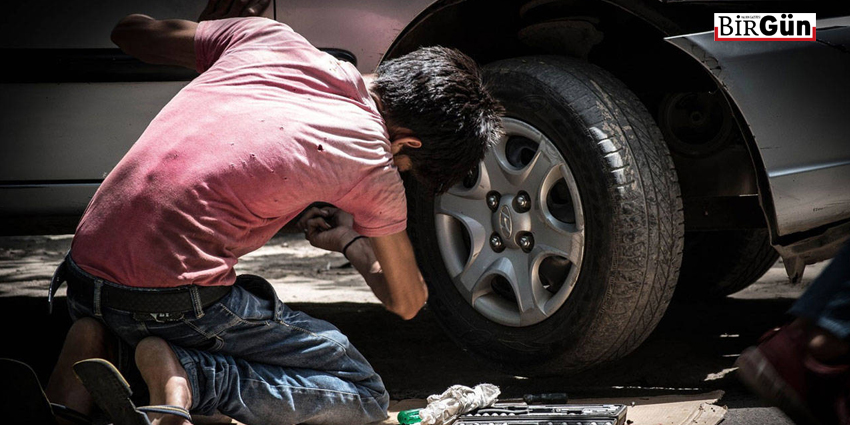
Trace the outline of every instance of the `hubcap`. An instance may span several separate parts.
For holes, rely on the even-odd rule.
[[[446,268],[460,294],[478,312],[494,322],[509,326],[529,326],[543,321],[558,311],[567,300],[579,276],[585,245],[584,216],[576,184],[571,171],[557,149],[543,134],[527,123],[511,118],[504,118],[506,134],[493,149],[488,152],[472,177],[435,199],[437,239]]]

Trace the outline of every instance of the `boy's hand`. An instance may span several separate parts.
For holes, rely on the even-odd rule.
[[[305,234],[306,238],[313,246],[327,250],[341,252],[345,245],[359,234],[353,230],[353,216],[337,208],[330,207],[320,208],[312,207],[303,214],[297,225]]]
[[[403,230],[394,234],[359,240],[347,251],[347,258],[351,264],[364,278],[372,291],[388,310],[395,313],[405,320],[413,318],[425,303],[428,297],[428,291],[417,266],[414,253],[406,232]],[[334,207],[319,208],[313,207],[306,211],[297,223],[313,246],[334,251],[340,251],[359,234],[353,230],[353,216]]]
[[[239,17],[260,16],[268,7],[271,0],[210,0],[203,12],[199,16],[198,21],[211,20]]]

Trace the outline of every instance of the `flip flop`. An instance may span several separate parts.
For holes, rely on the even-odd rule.
[[[5,383],[0,386],[0,409],[3,413],[4,421],[16,424],[56,424],[56,416],[81,425],[91,425],[91,420],[88,416],[59,404],[49,402],[33,369],[25,363],[12,359],[0,358],[0,375]]]
[[[73,367],[77,376],[92,396],[96,404],[107,413],[115,425],[151,425],[146,412],[179,415],[191,423],[192,419],[189,411],[179,406],[163,405],[136,407],[130,399],[132,392],[128,383],[114,365],[103,359],[88,359],[76,363]]]

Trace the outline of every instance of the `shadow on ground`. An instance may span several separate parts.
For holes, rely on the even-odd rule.
[[[738,353],[751,344],[767,329],[781,323],[792,298],[768,299],[726,299],[715,303],[677,304],[672,306],[656,330],[640,348],[624,359],[572,377],[544,378],[526,378],[500,373],[487,363],[472,358],[447,338],[431,313],[426,309],[416,318],[407,322],[398,319],[377,304],[355,303],[291,303],[292,307],[336,324],[359,348],[383,377],[394,399],[417,398],[441,392],[453,384],[474,385],[485,381],[501,386],[504,396],[515,397],[528,393],[565,391],[573,398],[653,395],[673,393],[704,392],[716,389],[743,391],[730,370]],[[30,363],[44,383],[47,379],[70,323],[64,297],[58,298],[54,314],[48,317],[46,299],[42,297],[0,297],[0,316],[5,334],[0,349],[0,357],[10,357]],[[732,397],[723,401],[734,408],[736,398]],[[752,405],[752,399],[742,397],[740,402]]]

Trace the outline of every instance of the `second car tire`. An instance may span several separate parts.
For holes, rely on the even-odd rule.
[[[685,246],[681,271],[676,293],[676,300],[698,300],[722,298],[742,290],[758,280],[775,264],[780,254],[772,247],[768,230],[763,228],[711,231],[688,231],[685,236]]]

